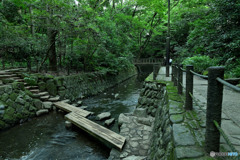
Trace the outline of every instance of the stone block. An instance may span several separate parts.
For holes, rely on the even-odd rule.
[[[171,115],[170,117],[170,121],[174,124],[175,123],[179,123],[183,122],[184,118],[183,114],[178,114],[174,115]]]
[[[190,131],[187,127],[182,124],[173,124],[173,135],[175,147],[182,146],[188,146],[195,145],[195,141],[193,136],[192,135]]]
[[[147,117],[146,109],[140,108],[136,108],[133,113],[134,116],[139,117]]]
[[[179,147],[175,148],[175,155],[176,159],[186,159],[193,158],[191,159],[202,157],[200,156],[204,156],[204,154],[203,150],[195,146],[181,146],[183,147]]]

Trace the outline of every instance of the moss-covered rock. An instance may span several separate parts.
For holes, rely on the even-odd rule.
[[[46,88],[50,95],[55,96],[57,95],[57,88],[56,84],[55,84],[53,79],[51,79],[47,81],[46,84]]]
[[[14,124],[15,123],[17,119],[16,118],[15,112],[14,108],[10,107],[8,107],[5,111],[4,115],[3,116],[3,121],[7,122],[5,123]]]
[[[46,88],[46,83],[44,82],[39,82],[38,85],[40,91],[44,91]]]
[[[24,80],[27,84],[33,86],[37,85],[37,77],[31,76],[33,77],[25,77]]]
[[[2,79],[3,84],[7,84],[15,82],[14,81],[14,79],[10,78],[8,79]]]
[[[9,95],[5,93],[1,96],[1,100],[5,102],[6,102],[9,97]]]
[[[13,101],[15,101],[18,96],[17,94],[13,92],[14,93],[10,94],[9,98]]]
[[[13,83],[12,84],[12,88],[15,89],[24,90],[24,84],[21,82],[15,82]]]

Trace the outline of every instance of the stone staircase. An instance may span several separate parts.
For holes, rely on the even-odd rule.
[[[53,105],[52,103],[59,101],[60,101],[60,97],[58,96],[51,96],[48,92],[44,91],[41,91],[37,85],[30,85],[24,81],[22,74],[22,73],[26,72],[26,69],[24,68],[20,68],[16,69],[12,69],[0,71],[0,86],[3,85],[8,85],[14,82],[21,82],[24,84],[24,88],[32,93],[32,96],[30,97],[41,100],[43,103],[43,108],[46,109],[52,109]]]

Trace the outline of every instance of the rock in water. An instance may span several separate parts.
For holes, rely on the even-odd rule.
[[[109,126],[114,123],[115,119],[113,118],[106,120],[104,124],[107,126]]]
[[[43,102],[43,105],[45,109],[52,109],[52,102]]]
[[[77,104],[79,106],[83,105],[82,104],[82,101],[78,101]]]
[[[69,121],[65,121],[65,126],[67,129],[71,129],[72,127],[72,123]]]
[[[116,99],[119,99],[119,94],[118,93],[114,95],[115,100]]]
[[[111,117],[111,113],[109,112],[104,112],[102,113],[98,115],[97,115],[96,119],[99,120],[103,120]]]
[[[41,114],[45,114],[49,112],[48,109],[42,109],[36,112],[37,117],[38,116],[43,115]]]
[[[88,107],[89,106],[81,106],[80,109],[86,110]]]

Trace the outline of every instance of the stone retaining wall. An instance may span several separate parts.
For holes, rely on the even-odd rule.
[[[84,73],[68,76],[45,79],[39,84],[39,88],[40,88],[49,92],[52,96],[58,95],[63,99],[69,99],[72,101],[74,101],[78,99],[83,97],[95,95],[126,80],[127,79],[137,74],[135,67],[131,67],[130,69],[124,70],[117,75],[109,75],[106,73],[94,72],[96,73]]]
[[[127,160],[133,158],[155,160],[172,160],[195,159],[208,160],[213,159],[204,152],[204,136],[206,124],[205,123],[204,112],[195,105],[193,111],[185,111],[183,101],[184,97],[177,93],[177,89],[172,82],[162,81],[152,81],[152,74],[145,81],[140,96],[139,100],[134,113],[120,115],[118,121],[121,126],[120,134],[126,137],[127,141],[122,152],[118,152],[114,149],[111,151],[109,159],[120,159]],[[147,128],[143,126],[146,125],[152,126],[147,131],[151,130],[149,143],[147,145],[144,140],[139,140],[139,137],[146,137],[146,135],[132,135],[135,131],[137,127],[131,127],[135,122],[137,126],[141,125],[141,128]],[[139,146],[144,146],[149,149],[145,154],[141,153],[135,152],[132,145],[133,143]],[[152,116],[155,120],[149,125]],[[143,150],[141,147],[137,147],[138,151]],[[138,133],[144,133],[144,129]],[[134,114],[139,112],[140,110],[141,114]]]
[[[139,102],[137,106],[137,108],[144,108],[148,112],[146,113],[155,117],[155,121],[153,123],[153,129],[151,138],[150,143],[150,147],[148,151],[148,159],[156,159],[160,160],[163,159],[167,159],[173,157],[172,128],[170,121],[169,109],[168,100],[168,95],[166,89],[165,84],[163,84],[155,82],[145,82],[144,87],[141,92],[140,95]]]
[[[30,118],[35,116],[35,112],[38,110],[34,105],[34,101],[24,89],[24,87],[23,83],[19,83],[15,82],[14,83],[10,85],[0,86],[0,130],[3,129],[10,127],[16,124],[17,123],[22,123]]]
[[[118,75],[108,75],[105,73],[85,73],[63,77],[54,77],[50,75],[46,76],[39,74],[33,74],[29,75],[22,72],[22,77],[28,77],[24,79],[29,85],[38,85],[40,91],[48,91],[51,96],[59,95],[61,99],[70,99],[72,102],[84,96],[92,96],[118,84],[119,83],[137,74],[135,67],[133,67],[119,73]],[[21,82],[15,82],[9,85],[0,86],[0,130],[5,129],[28,120],[30,118],[34,117],[43,113],[47,113],[49,109],[53,109],[47,104],[49,102],[43,102],[36,97],[28,90],[24,88],[24,84]]]

